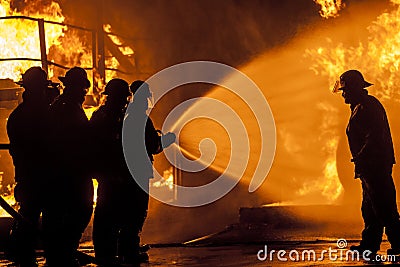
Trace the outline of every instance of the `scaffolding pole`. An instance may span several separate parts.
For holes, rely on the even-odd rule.
[[[105,46],[104,39],[103,20],[103,16],[104,0],[99,0],[101,1],[95,1],[95,4],[97,8],[97,38],[96,42],[97,48],[97,60],[96,64],[97,66],[96,70],[102,83],[104,84],[106,83],[105,74]]]
[[[48,65],[46,47],[45,31],[44,26],[44,19],[38,19],[39,36],[40,44],[41,59],[42,65],[43,70],[47,73],[48,73]]]
[[[98,65],[97,58],[98,58],[97,51],[97,35],[96,31],[92,31],[92,60],[93,72],[92,78],[93,78],[92,82],[93,86],[93,94],[96,96],[98,96],[99,92],[98,83],[97,85],[96,77],[98,69]]]

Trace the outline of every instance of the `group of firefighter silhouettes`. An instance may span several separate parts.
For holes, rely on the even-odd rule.
[[[112,79],[106,85],[103,94],[107,96],[105,103],[96,110],[89,121],[82,107],[90,84],[84,69],[77,67],[68,70],[64,76],[59,78],[64,87],[61,95],[54,89],[45,72],[39,67],[32,67],[22,75],[23,101],[11,114],[8,120],[7,129],[10,142],[10,151],[15,167],[15,197],[20,207],[19,211],[25,220],[15,222],[10,239],[9,258],[23,266],[36,266],[35,243],[38,233],[42,236],[47,266],[78,266],[78,248],[80,239],[92,216],[94,190],[91,178],[96,178],[99,182],[97,204],[94,212],[93,237],[96,263],[103,266],[112,266],[146,261],[149,256],[141,249],[139,235],[146,217],[149,198],[148,191],[149,179],[153,177],[153,156],[175,141],[175,136],[172,132],[164,135],[157,131],[148,115],[149,99],[152,95],[148,83],[138,80],[130,85],[122,79]],[[390,128],[384,107],[377,99],[369,94],[366,88],[372,86],[357,69],[343,72],[333,91],[341,92],[346,104],[350,105],[351,113],[346,132],[355,170],[355,178],[360,179],[363,191],[362,214],[364,225],[361,243],[349,248],[371,257],[379,251],[384,229],[391,246],[387,254],[400,255],[400,223],[396,200],[396,191],[392,176],[392,170],[395,158]],[[42,225],[39,231],[38,222],[42,213]],[[129,138],[124,138],[126,122]]]
[[[102,94],[106,95],[106,100],[93,114],[89,121],[84,111],[83,104],[91,84],[84,69],[79,67],[74,67],[68,70],[65,75],[59,78],[63,85],[62,95],[47,77],[47,73],[40,67],[32,67],[23,74],[20,83],[24,89],[21,102],[8,118],[7,131],[10,142],[10,151],[15,168],[15,198],[19,205],[19,212],[24,218],[24,222],[16,221],[12,228],[9,247],[7,252],[8,258],[21,266],[37,266],[35,247],[38,235],[42,240],[47,266],[79,266],[78,248],[80,239],[92,216],[94,191],[92,177],[98,180],[97,199],[93,223],[93,240],[96,263],[102,266],[110,266],[148,261],[148,255],[140,245],[140,235],[147,213],[149,197],[148,191],[140,187],[136,180],[147,180],[153,177],[152,168],[153,157],[175,141],[175,136],[172,132],[163,135],[156,129],[147,114],[149,100],[152,95],[148,83],[138,80],[129,85],[125,80],[117,78],[110,80],[106,85]],[[125,159],[122,139],[124,122],[127,118],[127,107],[130,107],[130,123],[137,133],[132,133],[131,138],[142,139],[131,144],[143,144],[145,149],[137,148],[133,160],[139,161],[133,166],[141,166],[134,169],[128,167]],[[40,215],[42,223],[39,227]]]

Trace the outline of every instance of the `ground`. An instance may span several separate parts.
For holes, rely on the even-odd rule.
[[[359,243],[363,224],[359,214],[359,208],[346,209],[342,206],[330,206],[320,205],[316,206],[290,206],[241,209],[240,214],[240,222],[227,226],[224,230],[201,237],[184,243],[162,244],[153,244],[148,252],[150,261],[139,266],[220,266],[224,267],[243,266],[379,266],[383,265],[400,266],[400,261],[391,261],[387,259],[386,251],[390,246],[386,239],[382,242],[381,248],[375,261],[366,261],[371,255],[366,255],[364,260],[361,254],[358,259],[349,252],[349,247]],[[94,253],[90,235],[90,226],[88,232],[82,240],[80,250],[90,255]],[[10,262],[6,261],[0,251],[0,266],[12,266]],[[43,251],[38,251],[40,267],[44,265]],[[85,267],[97,267],[94,263]],[[359,219],[351,221],[352,216]],[[12,220],[3,220],[9,224]],[[2,235],[6,237],[6,230]]]
[[[169,246],[158,246],[154,247],[149,250],[149,262],[137,265],[141,267],[148,266],[219,266],[223,267],[238,266],[340,266],[379,266],[384,265],[397,266],[398,264],[391,262],[385,262],[381,263],[375,262],[367,262],[363,260],[351,259],[346,260],[346,249],[338,250],[336,241],[324,240],[317,240],[304,242],[299,241],[293,242],[278,241],[262,244],[243,244],[224,246],[209,246],[189,247],[173,245]],[[389,245],[386,241],[381,244],[381,249],[378,254],[382,260],[385,260],[386,252]],[[293,250],[299,251],[300,261],[292,261],[289,257],[289,253]],[[265,244],[269,255],[271,250],[275,250],[272,262],[269,259],[263,260]],[[0,266],[14,266],[9,262],[4,260],[4,256],[0,254]],[[287,253],[280,257],[288,261],[279,261],[276,252],[283,249]],[[84,245],[81,249],[87,253],[93,254],[93,249],[89,246]],[[327,252],[324,258],[319,259],[323,250],[329,251],[330,247],[332,252],[330,260]],[[38,251],[40,267],[44,265],[44,260],[40,251]],[[312,253],[308,261],[308,251],[315,251],[316,257],[314,261]],[[348,241],[347,247],[358,242],[356,240]],[[95,267],[95,264],[90,264],[85,267]],[[302,253],[304,253],[304,260],[301,260]],[[295,251],[291,254],[295,258]],[[261,261],[257,256],[259,254]]]

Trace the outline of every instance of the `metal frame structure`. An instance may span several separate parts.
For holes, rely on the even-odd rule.
[[[34,21],[38,23],[38,35],[40,42],[41,59],[33,58],[0,58],[0,61],[20,61],[24,60],[33,61],[40,61],[44,70],[48,73],[48,66],[51,65],[64,69],[69,69],[69,67],[58,64],[54,62],[48,61],[47,57],[46,48],[45,23],[53,24],[63,26],[88,32],[90,32],[92,36],[92,62],[93,66],[85,69],[88,70],[92,70],[93,74],[98,73],[104,85],[105,81],[105,57],[104,40],[99,40],[104,38],[102,31],[100,35],[96,30],[95,30],[69,24],[52,21],[45,20],[41,18],[34,18],[26,16],[8,16],[4,17],[0,17],[0,20],[17,19],[22,19]],[[98,92],[98,88],[95,88],[96,83],[95,80],[95,75],[93,75],[94,94]]]

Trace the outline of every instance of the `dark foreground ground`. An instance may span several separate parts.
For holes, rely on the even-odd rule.
[[[275,251],[273,255],[273,260],[268,259],[262,260],[264,254],[259,254],[261,261],[257,256],[258,252],[265,249],[263,244],[254,244],[222,246],[191,247],[179,246],[171,246],[153,247],[148,252],[150,259],[148,263],[143,263],[136,266],[222,266],[226,267],[231,266],[383,266],[383,265],[396,266],[399,264],[385,260],[386,250],[389,246],[388,242],[384,242],[379,253],[379,259],[385,262],[368,262],[364,260],[351,259],[350,255],[346,261],[346,249],[337,250],[337,246],[336,241],[322,240],[317,240],[313,242],[273,242],[266,244],[268,248],[268,255],[270,250],[283,250],[288,252],[280,258],[288,260],[287,261],[279,260]],[[289,253],[293,250],[297,250],[300,256],[300,260],[290,260]],[[0,266],[14,266],[4,259],[4,255],[0,255]],[[89,245],[81,249],[89,254],[93,254],[93,250]],[[44,260],[39,250],[39,258],[40,266],[44,266]],[[316,257],[315,259],[311,253],[310,259],[305,251],[315,251]],[[321,257],[323,249],[328,251],[331,247],[331,258],[329,258],[329,253],[323,253],[324,257]],[[348,242],[348,246],[355,244],[354,240]],[[87,267],[95,267],[95,264],[88,264]],[[301,254],[305,255],[303,261]],[[294,251],[291,256],[295,256]]]
[[[313,205],[315,206],[292,206],[245,208],[241,208],[239,223],[229,225],[222,231],[189,241],[182,244],[154,244],[148,252],[150,261],[136,266],[220,266],[224,267],[233,266],[381,266],[385,265],[400,266],[400,259],[389,259],[386,250],[391,247],[387,241],[383,242],[377,257],[372,259],[370,255],[355,255],[348,250],[351,245],[358,244],[363,225],[361,220],[349,220],[358,213],[359,209],[346,209],[342,206]],[[80,250],[93,256],[93,247],[91,242],[89,238],[82,242]],[[0,266],[13,266],[9,261],[5,260],[0,248]],[[44,265],[43,251],[38,251],[40,267]],[[3,218],[3,225],[10,227],[11,221]],[[0,243],[7,235],[7,230],[0,234]],[[95,267],[95,264],[88,264],[87,267]]]

